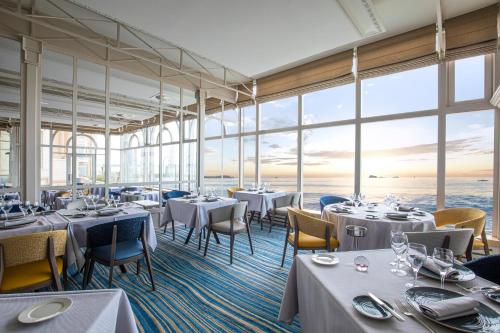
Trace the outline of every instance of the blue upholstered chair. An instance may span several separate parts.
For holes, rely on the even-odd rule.
[[[500,284],[500,269],[497,268],[500,267],[500,254],[491,255],[487,256],[465,263],[464,265],[473,271],[477,275],[498,285]]]
[[[331,204],[344,202],[349,200],[349,199],[344,197],[331,195],[320,196],[320,208],[321,212],[322,212],[325,206]]]
[[[114,266],[119,266],[134,262],[137,264],[137,274],[140,274],[140,259],[145,258],[147,265],[153,291],[155,290],[155,286],[152,273],[150,256],[147,241],[145,235],[145,222],[147,217],[139,217],[97,225],[87,229],[87,248],[85,254],[85,268],[83,280],[83,289],[85,289],[87,284],[91,282],[94,264],[96,262],[110,267],[109,274],[109,289],[112,285],[113,272]]]
[[[164,203],[163,201],[163,205],[164,207],[169,199],[184,197],[182,196],[187,195],[191,194],[192,193],[184,191],[176,190],[171,190],[173,191],[165,192],[163,193],[163,197]],[[174,223],[172,220],[172,237],[174,241],[175,239],[175,230]],[[166,233],[166,231],[168,223],[164,225],[164,233]]]

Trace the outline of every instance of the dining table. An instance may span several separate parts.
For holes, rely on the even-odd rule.
[[[436,229],[434,218],[432,214],[422,211],[412,210],[406,213],[408,218],[400,219],[395,219],[387,216],[388,213],[403,213],[397,212],[383,204],[371,205],[366,204],[358,207],[350,206],[345,206],[341,204],[326,205],[322,212],[321,218],[334,223],[334,236],[338,239],[340,244],[338,251],[346,251],[355,250],[354,240],[346,231],[346,226],[351,225],[359,226],[367,228],[365,236],[357,241],[357,250],[365,250],[391,248],[391,231],[414,232],[431,231]]]
[[[138,332],[134,315],[126,293],[121,289],[102,289],[97,290],[54,292],[20,293],[0,295],[0,332],[43,332],[60,333],[101,332],[134,333]],[[19,322],[18,317],[23,310],[37,303],[55,298],[67,298],[71,300],[71,305],[67,311],[53,318],[41,322],[28,324]]]
[[[209,210],[217,208],[227,206],[237,203],[237,200],[233,198],[219,197],[213,201],[208,200],[202,196],[194,198],[174,198],[167,200],[164,210],[160,227],[176,222],[184,224],[190,228],[188,235],[185,242],[187,245],[193,233],[199,237],[202,230],[209,222]]]
[[[414,280],[411,273],[404,277],[391,273],[391,262],[395,256],[391,249],[340,252],[333,254],[340,260],[336,265],[326,266],[313,262],[311,254],[300,254],[296,256],[290,269],[281,304],[278,320],[285,323],[291,323],[297,314],[299,318],[302,332],[339,332],[362,333],[392,332],[413,333],[428,332],[422,325],[412,318],[404,316],[405,321],[398,321],[394,317],[387,320],[378,320],[366,317],[357,311],[353,306],[353,298],[360,295],[367,295],[369,291],[390,304],[395,304],[397,299],[401,299],[406,290],[405,284]],[[446,283],[445,288],[473,298],[481,302],[500,313],[500,305],[488,299],[480,292],[475,293],[467,292],[453,283]],[[424,318],[414,310],[410,311],[438,333],[456,332]],[[354,259],[359,256],[363,256],[369,260],[368,270],[364,272],[355,270]],[[418,286],[440,287],[440,281],[418,275]],[[473,281],[474,287],[491,286],[492,283],[477,276]]]
[[[123,202],[130,202],[142,200],[147,200],[159,202],[159,197],[160,199],[159,192],[157,191],[143,191],[141,192],[122,192],[120,196],[120,201]]]
[[[239,201],[248,201],[248,211],[253,212],[259,212],[261,217],[265,216],[273,207],[273,199],[287,195],[287,192],[276,191],[250,190],[243,190],[234,192],[233,197]]]

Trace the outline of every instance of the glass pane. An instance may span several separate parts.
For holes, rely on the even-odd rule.
[[[283,132],[281,133],[266,134],[261,136],[261,182],[269,182],[274,190],[288,191],[297,191],[297,132]]]
[[[122,71],[113,69],[111,70],[110,87],[110,91],[113,95],[112,98],[125,98],[139,101],[146,104],[150,103],[159,104],[159,94],[160,88],[159,81],[152,80],[141,76],[139,76]]]
[[[218,137],[222,135],[222,113],[220,112],[216,112],[205,117],[205,137]]]
[[[179,108],[181,107],[180,98],[180,87],[175,86],[170,84],[164,83],[163,88],[163,105],[174,108]]]
[[[492,229],[493,193],[493,187],[494,113],[494,110],[482,111],[448,115],[446,122],[446,194],[445,207],[478,207],[488,213],[486,227],[489,233]]]
[[[350,125],[346,126],[342,126],[305,130],[303,133],[304,164],[303,168],[304,172],[304,208],[320,210],[319,199],[322,195],[334,195],[347,196],[354,191],[354,171],[355,167],[354,163],[355,147],[355,125]],[[334,136],[335,140],[330,139]]]
[[[17,41],[1,37],[0,38],[0,71],[9,73],[14,74],[20,74],[20,54],[21,46],[19,42]]]
[[[416,69],[383,76],[367,79],[361,81],[361,109],[363,117],[402,113],[407,112],[436,109],[438,104],[438,69],[436,65]]]
[[[260,104],[260,129],[264,130],[269,129],[282,128],[289,127],[297,125],[298,115],[298,98],[294,96],[289,98],[268,102]]]
[[[204,182],[206,187],[216,187],[219,194],[222,190],[221,184],[222,176],[222,140],[219,139],[215,140],[209,140],[205,141],[204,164],[205,162],[204,171]]]
[[[254,105],[253,105],[241,108],[242,116],[242,132],[252,132],[256,130],[256,106]]]
[[[178,118],[174,118],[177,116],[170,114],[172,113],[166,114],[168,113],[164,112],[164,118],[163,133],[162,137],[163,143],[166,143],[179,142],[179,127],[180,123]],[[159,141],[159,135],[158,137],[157,141],[158,139]]]
[[[239,148],[239,138],[225,138],[223,141],[223,153],[222,170],[223,184],[222,195],[227,195],[225,192],[227,188],[233,186],[237,186],[239,182],[239,160],[238,156]]]
[[[190,119],[184,120],[184,140],[196,140],[197,136],[197,120],[196,118],[192,118]]]
[[[179,144],[169,144],[167,145],[163,145],[162,158],[163,181],[179,181]]]
[[[226,135],[237,134],[239,133],[238,118],[239,117],[238,113],[238,109],[237,108],[235,109],[230,109],[226,110],[223,112],[223,116],[224,134]]]
[[[383,201],[385,195],[391,193],[401,198],[404,203],[431,211],[436,209],[436,181],[437,159],[437,117],[424,117],[420,118],[389,121],[363,124],[361,131],[362,140],[361,163],[361,190],[369,201]]]
[[[43,55],[42,73],[42,77],[44,81],[50,81],[61,84],[72,85],[73,83],[73,57],[51,51],[49,50],[44,50]]]
[[[349,119],[353,119],[355,116],[355,84],[349,84],[347,85],[339,86],[303,95],[303,124],[311,124]]]
[[[473,57],[455,61],[455,102],[470,100],[479,99],[484,99],[485,66],[485,59],[484,55]]]
[[[105,90],[106,70],[105,66],[79,59],[78,64],[77,79],[79,88],[82,88],[90,90],[96,90],[100,92],[104,92]]]
[[[255,175],[256,167],[256,136],[244,136],[243,139],[243,185],[245,188],[249,188],[253,185],[251,184],[256,182],[256,173]]]
[[[196,142],[183,143],[184,152],[183,171],[183,180],[185,181],[196,182],[197,176],[197,149]]]

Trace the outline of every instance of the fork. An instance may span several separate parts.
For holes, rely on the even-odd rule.
[[[419,317],[409,310],[407,306],[405,306],[401,300],[397,299],[395,299],[396,305],[397,308],[405,315],[413,319],[425,328],[430,332],[433,333],[438,333],[424,321]]]

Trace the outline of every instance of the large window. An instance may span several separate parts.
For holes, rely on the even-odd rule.
[[[481,55],[476,57],[462,59],[455,61],[455,101],[457,102],[470,100],[481,99],[485,97],[485,91],[484,87],[485,77],[485,57]]]
[[[303,95],[303,124],[312,124],[335,121],[341,120],[352,119],[355,117],[355,88],[354,84],[349,84],[347,85],[339,86]]]
[[[267,182],[274,190],[289,191],[297,191],[297,132],[281,132],[270,134],[262,135],[260,139],[261,140],[260,151],[261,183]]]
[[[438,69],[437,65],[433,65],[403,72],[362,80],[361,85],[361,109],[363,117],[384,115],[401,113],[415,111],[436,109],[438,104]]]
[[[243,186],[246,188],[251,188],[252,184],[256,184],[256,136],[245,136],[241,139],[243,139],[243,144],[242,148],[243,150],[242,154],[243,158]]]
[[[262,130],[280,128],[290,127],[298,125],[298,101],[297,97],[292,97],[264,103],[260,105],[260,129]]]

